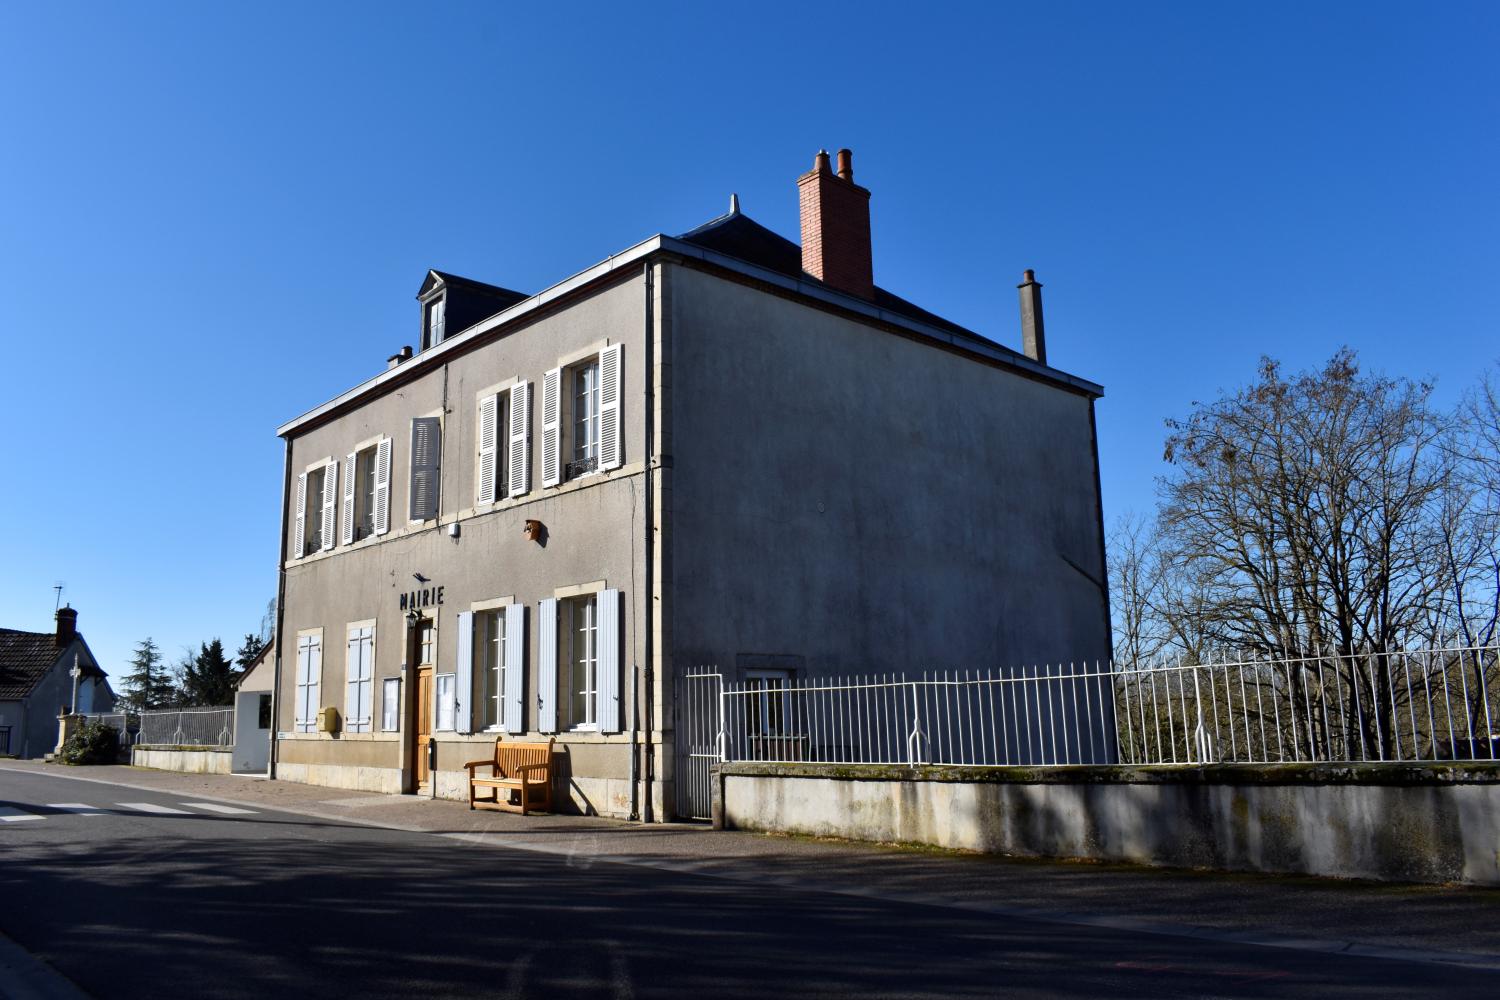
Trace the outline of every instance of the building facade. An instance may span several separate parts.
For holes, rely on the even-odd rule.
[[[421,286],[421,350],[393,355],[385,372],[279,428],[286,450],[273,768],[277,777],[343,787],[464,797],[464,761],[485,757],[494,737],[559,740],[557,799],[576,810],[647,819],[671,818],[673,678],[703,665],[737,677],[875,673],[1109,657],[1108,614],[1094,423],[1099,386],[1046,365],[1038,284],[1022,282],[1024,354],[964,329],[873,285],[868,191],[854,183],[847,150],[836,173],[824,153],[801,179],[802,246],[732,211],[681,237],[656,236],[533,296],[432,271]]]
[[[81,633],[77,631],[77,610],[65,606],[56,612],[56,629],[52,632],[33,632],[0,628],[0,755],[39,759],[54,750],[59,740],[59,716],[68,712],[87,713],[110,712],[116,697]]]

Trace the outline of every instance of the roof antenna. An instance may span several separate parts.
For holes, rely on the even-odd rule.
[[[730,201],[730,210],[729,215],[734,216],[740,214],[740,206],[737,193],[732,193]]]
[[[60,607],[60,597],[65,585],[61,581],[52,586],[56,593],[55,607],[54,610],[55,614]]]

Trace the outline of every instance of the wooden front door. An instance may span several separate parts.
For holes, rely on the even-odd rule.
[[[415,702],[413,706],[414,768],[416,786],[418,790],[424,789],[429,779],[428,756],[428,746],[432,739],[434,695],[433,621],[424,619],[416,627],[415,646],[417,663],[413,687]]]

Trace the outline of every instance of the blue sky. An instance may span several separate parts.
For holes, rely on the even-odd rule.
[[[1261,353],[1304,368],[1349,343],[1372,369],[1436,378],[1446,401],[1500,357],[1500,106],[1500,4],[744,4],[742,5],[302,4],[23,4],[0,12],[0,304],[5,341],[0,411],[15,433],[0,491],[0,625],[49,629],[57,580],[106,668],[120,673],[135,641],[150,634],[173,659],[187,643],[254,630],[274,589],[282,451],[274,427],[370,375],[417,331],[416,289],[430,266],[533,292],[655,232],[680,233],[722,212],[733,190],[756,220],[797,237],[796,179],[818,148],[852,147],[859,182],[871,188],[876,282],[1013,347],[1019,344],[1015,286],[1027,266],[1044,282],[1052,363],[1107,386],[1098,410],[1106,516],[1151,508],[1166,417],[1249,379]]]

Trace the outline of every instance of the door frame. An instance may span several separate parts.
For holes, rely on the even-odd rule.
[[[419,734],[418,729],[420,707],[420,636],[423,625],[430,623],[433,630],[433,662],[431,666],[435,685],[437,648],[437,616],[419,613],[415,618],[403,618],[405,658],[402,667],[404,686],[401,709],[403,728],[401,757],[403,762],[401,787],[403,794],[417,794],[421,789],[417,778],[420,764]],[[436,734],[428,733],[429,741]]]

